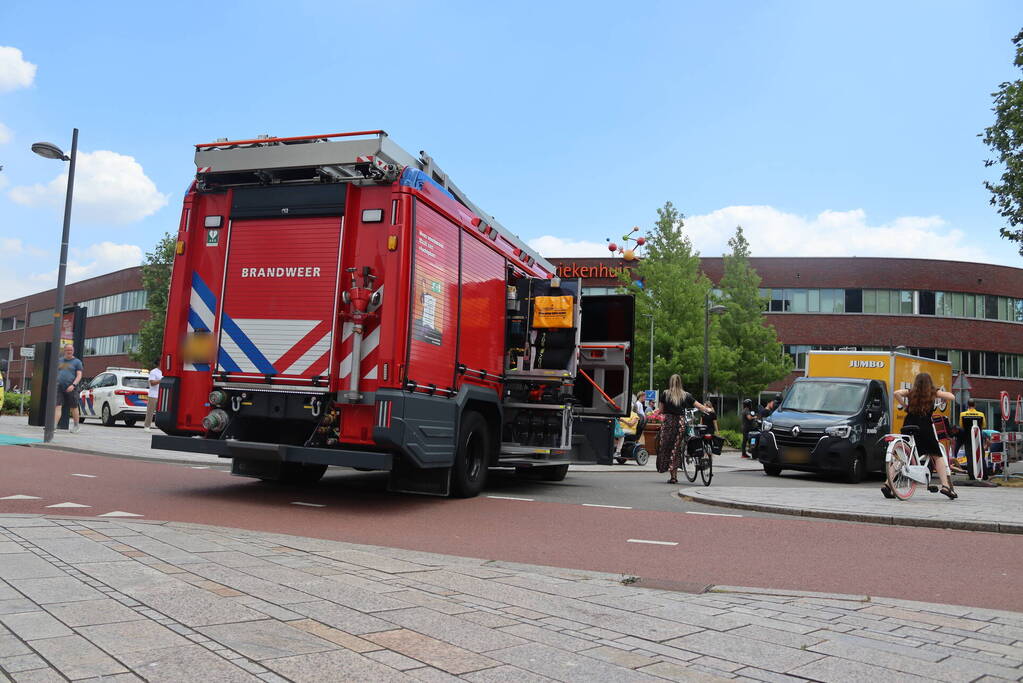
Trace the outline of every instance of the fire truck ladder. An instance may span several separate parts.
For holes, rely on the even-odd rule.
[[[496,231],[503,238],[551,272],[556,271],[554,266],[476,205],[458,188],[425,151],[421,151],[418,159],[390,140],[383,129],[343,133],[290,137],[259,136],[253,139],[229,141],[224,137],[215,142],[196,145],[195,161],[197,169],[197,181],[201,189],[250,185],[322,182],[394,182],[406,166],[420,170]]]

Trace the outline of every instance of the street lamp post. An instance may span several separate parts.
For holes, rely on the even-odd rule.
[[[705,403],[709,402],[708,395],[709,359],[709,337],[710,315],[723,313],[726,309],[724,305],[719,305],[710,306],[710,292],[708,291],[705,300],[705,319],[704,342],[704,357],[702,391],[701,399]]]
[[[654,389],[653,384],[654,347],[654,316],[651,314],[641,314],[645,317],[649,318],[650,322],[650,334],[649,332],[650,339],[649,360],[648,389],[652,391]]]
[[[38,142],[31,146],[32,151],[45,158],[69,162],[68,176],[61,245],[52,336],[52,348],[49,360],[50,366],[50,373],[48,378],[44,428],[44,443],[52,441],[55,425],[55,416],[57,381],[57,367],[60,355],[61,327],[65,297],[66,272],[74,178],[76,163],[78,135],[79,131],[76,127],[73,131],[70,157],[65,155],[61,149],[52,143]]]

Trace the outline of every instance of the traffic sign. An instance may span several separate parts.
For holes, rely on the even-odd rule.
[[[1010,401],[1008,391],[1000,391],[1000,403],[1002,419],[1003,421],[1007,421],[1010,416]]]
[[[19,351],[21,358],[28,359],[34,359],[34,347],[20,347]]]
[[[959,391],[972,391],[972,385],[965,373],[960,373],[956,378],[952,386],[953,389]]]

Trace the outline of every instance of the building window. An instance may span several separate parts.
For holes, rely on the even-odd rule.
[[[138,348],[139,336],[136,334],[123,334],[104,337],[94,338],[85,340],[85,347],[83,356],[87,357],[94,356],[117,355],[125,355]]]
[[[860,313],[863,309],[862,298],[863,300],[863,290],[857,289],[845,289],[845,312],[850,313]]]
[[[935,315],[936,311],[936,296],[935,292],[929,291],[918,291],[919,311],[920,315]]]
[[[120,312],[145,309],[147,297],[146,290],[132,290],[94,299],[79,302],[78,305],[86,308],[88,316],[95,317]]]
[[[790,306],[789,304],[789,312],[803,313],[808,312],[808,306],[807,289],[793,289],[789,291]]]
[[[53,323],[53,308],[37,311],[29,313],[28,327],[31,327],[44,325]]]

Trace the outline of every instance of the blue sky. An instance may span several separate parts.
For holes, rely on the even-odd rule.
[[[842,254],[961,258],[1023,266],[1015,248],[998,237],[999,218],[988,204],[986,150],[976,136],[991,120],[991,94],[1002,80],[1017,78],[1010,39],[1023,23],[1023,6],[1016,2],[797,2],[481,3],[217,2],[145,3],[11,2],[0,4],[0,241],[4,254],[0,301],[54,285],[62,202],[61,164],[39,158],[27,149],[37,139],[69,146],[71,127],[80,127],[80,165],[72,233],[72,278],[83,278],[132,264],[177,222],[183,193],[194,171],[191,145],[222,137],[281,136],[382,128],[407,150],[426,149],[475,202],[547,255],[600,255],[606,238],[653,223],[656,208],[669,199],[686,213],[692,239],[704,255],[719,255],[736,224],[743,224],[756,255]]]

